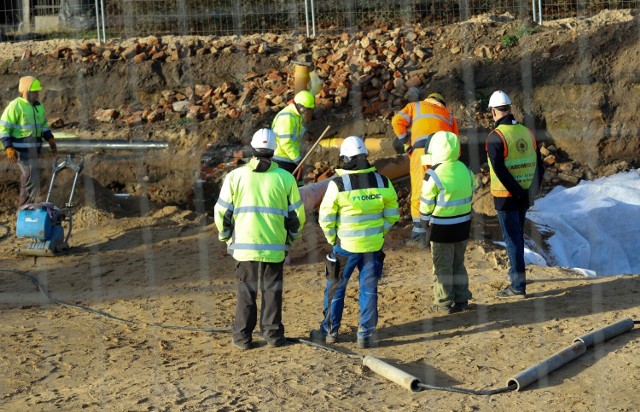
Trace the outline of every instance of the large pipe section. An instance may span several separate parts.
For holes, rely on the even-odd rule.
[[[585,353],[586,349],[612,338],[632,329],[634,325],[634,320],[627,318],[607,326],[583,336],[575,339],[572,345],[560,351],[546,359],[520,373],[508,381],[507,386],[516,385],[517,392],[522,389]]]
[[[582,341],[586,348],[590,348],[614,337],[633,329],[634,325],[634,321],[630,318],[626,318],[600,329],[575,339],[574,342]]]
[[[379,173],[393,180],[405,176],[409,174],[409,158],[405,155],[389,158],[383,158],[376,160],[373,164],[377,169]],[[328,187],[329,183],[335,176],[318,182],[305,185],[299,188],[301,199],[304,204],[306,212],[312,212],[317,210]]]
[[[61,139],[56,141],[57,148],[60,150],[71,151],[113,150],[118,150],[141,151],[153,149],[164,149],[168,148],[168,142],[137,141],[125,140],[84,139]],[[48,145],[44,145],[43,148],[47,149]]]
[[[421,390],[420,385],[421,381],[417,378],[377,358],[370,356],[365,356],[363,359],[363,364],[377,374],[413,392],[417,392]]]

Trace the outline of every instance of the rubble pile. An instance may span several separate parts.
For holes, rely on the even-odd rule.
[[[164,90],[157,104],[135,111],[126,105],[99,109],[94,114],[96,120],[103,122],[118,122],[133,127],[141,124],[180,119],[206,120],[219,117],[237,119],[244,113],[258,113],[263,115],[277,112],[287,104],[287,98],[292,96],[294,76],[294,64],[301,61],[309,63],[324,83],[317,96],[318,109],[348,108],[366,118],[377,117],[390,118],[395,110],[408,102],[420,99],[436,71],[424,63],[434,57],[435,44],[452,56],[460,53],[460,47],[443,42],[443,28],[436,28],[431,31],[419,26],[401,28],[382,27],[366,32],[321,35],[312,39],[304,36],[269,34],[260,35],[196,38],[183,42],[165,42],[159,37],[136,39],[121,44],[117,43],[98,44],[86,42],[74,48],[62,46],[47,54],[51,58],[89,64],[102,60],[130,62],[137,65],[148,61],[171,62],[205,55],[222,56],[226,54],[267,55],[277,53],[280,66],[270,68],[264,73],[249,72],[235,82],[227,81],[217,84],[200,84],[180,90]],[[483,49],[493,50],[494,55],[500,50],[500,44],[493,47],[483,45]],[[486,120],[484,114],[471,114],[480,123]],[[32,53],[26,49],[22,58],[31,57]]]

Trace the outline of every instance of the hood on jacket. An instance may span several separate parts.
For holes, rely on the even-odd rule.
[[[25,76],[19,79],[19,92],[22,97],[26,99],[27,99],[27,95],[30,89],[32,84],[37,79],[33,76]]]
[[[461,152],[460,142],[458,137],[454,132],[438,131],[432,137],[423,160],[423,164],[435,165],[441,163],[448,163],[456,161],[459,159]],[[425,163],[426,160],[429,163]]]

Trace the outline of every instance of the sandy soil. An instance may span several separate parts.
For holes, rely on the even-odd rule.
[[[428,385],[479,390],[503,388],[513,376],[571,344],[579,336],[625,318],[640,320],[640,283],[636,275],[589,279],[563,268],[527,267],[531,299],[515,301],[496,300],[494,293],[505,285],[506,254],[483,238],[497,228],[494,218],[477,214],[466,261],[470,276],[474,310],[454,315],[430,314],[432,274],[429,252],[405,248],[402,242],[410,229],[396,226],[388,235],[385,273],[380,285],[380,344],[376,349],[358,350],[355,344],[358,285],[354,280],[349,289],[340,343],[326,350],[295,341],[282,348],[270,348],[257,336],[258,347],[243,353],[231,345],[228,329],[233,317],[235,301],[234,260],[226,254],[209,219],[172,207],[152,209],[143,217],[115,218],[111,214],[86,206],[77,210],[70,255],[48,258],[18,257],[12,251],[18,242],[11,235],[0,240],[0,294],[2,365],[0,380],[0,411],[94,410],[127,411],[388,410],[473,410],[637,411],[640,363],[638,327],[610,340],[520,391],[486,396],[427,390],[414,393],[363,367],[361,356],[373,356],[410,373]],[[285,270],[284,322],[288,338],[305,338],[321,321],[324,253],[328,250],[312,213],[302,241],[295,245],[291,263]],[[7,226],[11,215],[1,217]]]
[[[407,248],[402,243],[409,233],[406,223],[393,228],[386,242],[385,272],[380,285],[379,348],[358,351],[355,343],[358,309],[357,281],[353,278],[348,294],[340,342],[327,350],[301,342],[322,319],[323,259],[328,247],[311,212],[301,241],[294,245],[291,264],[285,268],[284,322],[290,345],[271,349],[257,336],[258,347],[243,353],[231,345],[228,330],[235,311],[234,259],[227,256],[209,217],[167,204],[183,204],[199,173],[199,155],[213,137],[246,137],[264,119],[251,117],[240,122],[224,119],[185,126],[179,122],[144,125],[134,129],[91,121],[95,109],[152,101],[165,89],[183,90],[192,80],[215,86],[247,65],[247,55],[194,59],[184,77],[180,63],[164,64],[160,73],[167,83],[159,83],[151,65],[97,64],[86,67],[53,61],[42,54],[63,44],[33,42],[25,44],[0,43],[0,88],[4,104],[14,95],[18,77],[27,71],[44,76],[53,92],[46,102],[49,115],[61,118],[80,135],[107,138],[142,138],[171,142],[174,150],[156,154],[88,154],[77,201],[70,255],[37,259],[15,255],[15,201],[18,192],[17,173],[4,159],[0,162],[0,411],[370,411],[374,410],[527,411],[636,411],[640,402],[639,327],[611,339],[518,392],[482,395],[431,389],[413,393],[364,367],[362,357],[370,355],[413,375],[426,385],[477,391],[504,388],[512,377],[572,344],[575,338],[623,319],[640,320],[640,277],[635,275],[590,279],[565,268],[528,266],[529,300],[502,301],[493,297],[506,284],[507,256],[493,241],[501,238],[488,196],[475,198],[474,224],[466,261],[474,298],[472,311],[447,316],[428,312],[432,299],[431,253]],[[577,84],[574,67],[583,67],[585,43],[608,52],[588,56],[597,77],[615,84],[620,101],[636,100],[637,75],[627,63],[637,48],[626,43],[626,32],[611,21],[628,21],[637,14],[606,12],[595,19],[549,22],[539,36],[525,38],[520,48],[500,50],[495,62],[478,59],[475,77],[478,87],[494,89],[498,79],[520,87],[523,81],[518,62],[526,53],[558,53],[564,59],[534,59],[535,82],[557,88]],[[450,92],[461,124],[476,127],[475,107],[465,107],[462,84],[460,56],[450,51],[466,44],[497,46],[503,35],[515,32],[517,20],[506,28],[491,21],[482,25],[452,25],[433,38],[435,57],[426,63],[440,79],[434,85]],[[321,131],[328,121],[344,136],[365,123],[340,109],[336,116],[317,120]],[[249,61],[259,73],[278,66],[277,54]],[[370,134],[385,135],[389,119],[365,122]],[[142,89],[107,87],[135,75]],[[623,46],[610,50],[593,39],[617,37]],[[138,196],[127,199],[111,195],[116,190]],[[620,119],[610,127],[636,124]],[[21,59],[27,47],[36,57]],[[625,112],[614,105],[613,112]]]

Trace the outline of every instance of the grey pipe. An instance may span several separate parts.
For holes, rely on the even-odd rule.
[[[539,363],[523,371],[508,381],[507,386],[516,385],[516,390],[518,391],[545,376],[549,373],[559,368],[569,362],[575,359],[587,351],[583,342],[577,342],[560,351]]]
[[[55,141],[59,150],[78,151],[107,150],[120,150],[141,151],[153,149],[164,149],[168,148],[168,142],[117,140],[87,139],[60,139]],[[43,149],[47,149],[47,145],[43,145]]]
[[[574,343],[579,341],[583,342],[586,348],[590,348],[597,344],[603,343],[603,342],[630,330],[634,327],[634,321],[630,318],[626,318],[598,330],[592,332],[581,337],[574,339]]]
[[[363,359],[363,364],[371,370],[381,376],[386,378],[391,381],[398,384],[404,388],[414,392],[420,391],[420,380],[417,378],[377,358],[370,356],[365,356]]]
[[[634,320],[627,318],[575,339],[573,344],[548,358],[520,373],[508,381],[507,386],[515,384],[517,386],[516,390],[518,391],[571,361],[583,354],[589,348],[632,329],[634,325]]]

